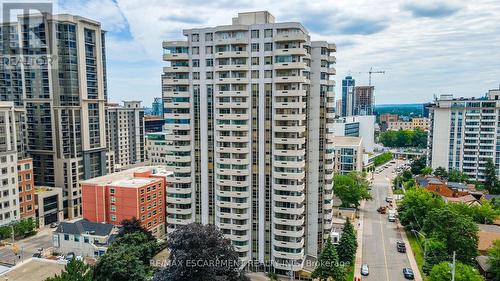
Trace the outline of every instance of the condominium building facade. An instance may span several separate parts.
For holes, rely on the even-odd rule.
[[[363,172],[363,153],[362,138],[358,137],[350,137],[342,136],[340,137],[333,137],[334,157],[334,173],[343,175],[347,174],[351,172]]]
[[[33,167],[33,163],[31,158],[26,158],[24,159],[19,159],[17,163],[18,188],[19,196],[19,204],[20,218],[35,218],[35,204],[36,206]]]
[[[140,101],[124,101],[123,105],[113,104],[108,104],[106,108],[107,116],[107,144],[108,150],[114,154],[114,163],[116,169],[122,169],[134,164],[140,163],[145,161],[145,141],[144,110]]]
[[[48,63],[38,65],[18,64],[11,66],[2,65],[0,69],[0,100],[13,101],[16,107],[25,111],[27,152],[33,160],[34,178],[36,184],[63,188],[65,217],[73,218],[81,215],[81,192],[79,186],[79,180],[100,176],[106,173],[107,167],[105,118],[106,86],[105,48],[105,33],[98,22],[77,16],[64,14],[60,15],[42,14],[44,15],[20,15],[18,21],[0,25],[0,43],[8,42],[0,45],[1,53],[10,55],[46,58]]]
[[[374,86],[356,86],[354,88],[353,111],[352,115],[374,115]]]
[[[352,76],[346,76],[342,81],[342,95],[341,104],[342,102],[341,114],[338,115],[340,116],[349,116],[353,115],[354,111],[354,98],[355,78],[354,80]]]
[[[158,132],[154,133],[150,133],[146,134],[146,154],[147,162],[154,165],[166,165],[167,161],[166,160],[167,150],[169,145],[172,141],[167,142],[166,138],[169,133],[167,132]]]
[[[455,99],[450,95],[441,95],[430,108],[430,120],[428,164],[434,169],[438,167],[443,167],[448,170],[453,169],[463,171],[473,180],[484,181],[485,177],[484,173],[486,161],[490,158],[499,172],[500,164],[500,152],[497,148],[500,144],[500,99],[500,89],[490,90],[484,98]]]
[[[20,219],[19,205],[17,166],[18,153],[17,148],[17,138],[15,120],[15,110],[13,102],[0,102],[0,226],[3,226]]]
[[[166,140],[172,142],[167,149],[167,165],[175,172],[169,180],[174,184],[167,192],[167,215],[178,217],[178,222],[169,221],[167,232],[173,231],[178,225],[194,222],[216,224],[232,242],[242,261],[273,262],[278,271],[301,271],[306,255],[317,256],[331,228],[332,208],[333,146],[329,139],[329,128],[335,116],[334,84],[335,45],[322,41],[311,41],[308,32],[300,23],[290,22],[276,23],[273,16],[267,12],[239,13],[231,25],[184,30],[187,41],[168,41],[163,43],[164,59],[167,63],[162,78],[164,109],[166,121],[165,128],[173,133],[166,135]],[[169,200],[170,195],[186,199],[184,203]],[[182,216],[168,210],[183,210]]]

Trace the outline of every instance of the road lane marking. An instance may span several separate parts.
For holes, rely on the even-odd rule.
[[[380,227],[382,242],[384,258],[385,267],[386,275],[387,279],[385,280],[389,281],[389,274],[388,270],[387,257],[386,253],[385,242],[383,228],[382,219],[382,215],[379,216],[380,220]]]

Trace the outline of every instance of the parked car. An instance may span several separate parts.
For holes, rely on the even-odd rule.
[[[394,214],[389,214],[388,217],[388,221],[391,222],[395,222],[396,220],[396,218]]]
[[[37,258],[42,258],[42,257],[41,253],[34,253],[32,257]]]
[[[385,200],[386,202],[391,203],[393,202],[393,197],[389,196],[387,196]]]
[[[405,278],[406,279],[413,280],[414,278],[414,274],[412,269],[408,268],[404,268],[403,270],[403,274]]]
[[[65,257],[66,260],[69,261],[71,261],[74,257],[75,259],[75,254],[73,252],[69,252]]]
[[[402,253],[406,253],[406,248],[405,243],[401,241],[397,241],[397,251]]]
[[[366,276],[370,275],[369,274],[369,266],[366,264],[362,264],[361,269],[361,275]]]
[[[54,222],[50,224],[50,228],[56,228],[58,225],[58,223]]]

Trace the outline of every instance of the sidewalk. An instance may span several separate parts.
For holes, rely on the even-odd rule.
[[[364,216],[364,206],[366,201],[364,200],[360,203],[358,224],[354,225],[357,232],[357,243],[358,245],[355,258],[354,273],[354,277],[360,277],[359,274],[361,268],[362,260],[363,238],[363,228],[364,222],[363,224]]]

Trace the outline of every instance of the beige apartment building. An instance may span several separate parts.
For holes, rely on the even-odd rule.
[[[215,224],[231,240],[243,262],[254,260],[262,263],[272,261],[278,273],[301,272],[308,256],[318,256],[323,243],[330,233],[332,216],[333,147],[329,131],[335,116],[334,85],[336,45],[322,41],[312,41],[307,30],[299,22],[279,22],[268,12],[239,13],[229,25],[184,30],[185,40],[163,42],[165,66],[163,70],[162,83],[166,129],[172,133],[164,136],[168,144],[166,158],[167,164],[175,173],[167,179],[174,184],[167,192],[167,232],[171,232],[180,225],[195,222]]]
[[[413,130],[417,128],[421,129],[425,131],[428,131],[430,126],[430,120],[427,118],[414,118],[410,121],[391,121],[387,122],[387,130],[391,131],[406,130]]]

